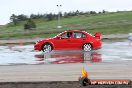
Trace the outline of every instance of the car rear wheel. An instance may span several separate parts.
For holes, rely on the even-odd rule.
[[[48,53],[52,51],[52,45],[48,44],[44,44],[43,49],[42,47],[43,52],[44,52]]]
[[[88,51],[92,51],[92,45],[90,44],[84,44],[83,46],[83,50],[87,52]]]

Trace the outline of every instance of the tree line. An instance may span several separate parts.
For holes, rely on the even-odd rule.
[[[49,14],[46,13],[44,14],[32,14],[29,16],[22,14],[18,15],[12,14],[10,17],[10,21],[13,22],[13,25],[18,25],[19,23],[19,22],[23,21],[27,21],[26,25],[25,23],[24,25],[24,29],[36,28],[36,25],[33,21],[33,19],[43,19],[47,21],[51,21],[57,19],[58,18],[58,14],[48,13]],[[84,12],[78,10],[76,11],[64,12],[63,15],[60,11],[59,15],[60,13],[60,17],[61,17],[67,18],[72,16],[87,15],[93,15],[100,14],[108,12],[109,11],[102,10],[104,11],[98,12],[94,11],[90,11]]]

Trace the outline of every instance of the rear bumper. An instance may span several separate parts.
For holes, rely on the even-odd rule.
[[[102,41],[99,41],[96,46],[93,47],[94,50],[99,49],[103,48],[102,47]]]

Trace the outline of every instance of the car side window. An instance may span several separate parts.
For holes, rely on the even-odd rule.
[[[78,32],[74,32],[74,38],[85,38],[87,36],[85,34]]]
[[[69,32],[62,34],[62,38],[71,38],[72,36],[72,32]]]

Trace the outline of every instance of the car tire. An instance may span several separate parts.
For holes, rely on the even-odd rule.
[[[52,45],[47,43],[48,44],[44,44],[42,48],[42,51],[46,53],[47,53],[51,52],[53,48],[52,49]]]
[[[88,52],[88,51],[92,51],[92,45],[88,43],[86,44],[84,44],[83,47],[83,51]]]

